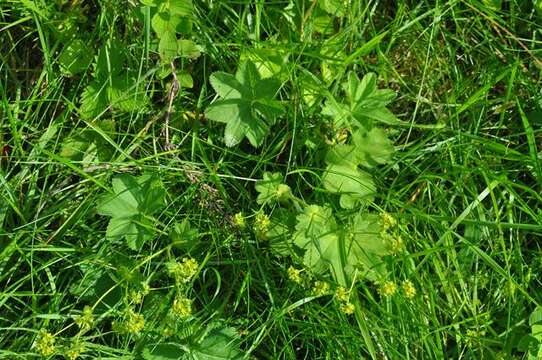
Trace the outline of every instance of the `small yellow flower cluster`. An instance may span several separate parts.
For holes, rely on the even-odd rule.
[[[409,280],[405,280],[402,285],[402,289],[406,298],[410,300],[411,299],[413,299],[416,295],[417,292],[415,287],[411,281]]]
[[[162,332],[162,336],[165,338],[168,338],[174,335],[174,329],[170,328],[172,327],[166,325]]]
[[[479,330],[467,329],[466,334],[469,337],[477,338],[482,337],[486,335],[486,331],[482,330]]]
[[[331,140],[331,144],[335,145],[336,144],[343,144],[347,141],[348,137],[348,130],[343,128],[334,132],[333,138]]]
[[[141,287],[141,289],[131,289],[129,293],[129,300],[134,304],[140,304],[142,303],[145,296],[149,294],[150,290],[150,286],[145,282],[142,282]]]
[[[380,291],[380,292],[383,296],[388,297],[390,297],[394,295],[397,291],[397,286],[395,282],[391,281],[387,281],[381,286]]]
[[[71,360],[75,360],[86,350],[83,344],[79,341],[75,341],[71,346],[65,353],[66,357]]]
[[[479,342],[486,335],[486,331],[481,329],[467,329],[466,332],[466,343],[472,346],[474,344]]]
[[[350,302],[350,294],[348,290],[342,286],[338,286],[335,292],[335,297],[340,303],[339,310],[345,314],[348,315],[352,315],[355,311],[355,306],[354,304]]]
[[[254,223],[254,229],[257,235],[261,236],[265,236],[265,235],[268,231],[271,223],[269,217],[265,214],[259,211],[256,215]]]
[[[341,312],[342,312],[347,315],[352,315],[355,311],[355,305],[350,302],[344,302],[346,303],[342,303],[339,308]]]
[[[34,345],[39,354],[43,356],[48,356],[52,355],[55,351],[55,339],[54,335],[50,333],[45,330],[41,330],[38,334],[38,337]]]
[[[347,302],[349,299],[349,291],[345,288],[341,286],[340,286],[336,288],[335,295],[336,299],[342,302]]]
[[[301,276],[301,270],[295,268],[291,266],[290,266],[287,271],[289,280],[294,282],[298,284],[302,284],[303,280]]]
[[[123,333],[138,334],[143,329],[145,325],[145,321],[143,315],[135,312],[133,309],[129,309],[126,314],[125,319],[122,323],[118,324],[114,322],[113,327],[117,332]]]
[[[172,310],[172,311],[182,319],[189,317],[192,313],[192,306],[193,300],[187,298],[183,296],[177,296],[173,303]]]
[[[246,223],[245,218],[242,213],[243,212],[238,212],[240,213],[236,213],[233,217],[233,223],[236,227],[240,229],[244,229],[246,227]]]
[[[185,283],[189,282],[192,278],[198,271],[199,265],[197,261],[191,258],[183,258],[181,263],[175,262],[168,264],[168,271],[177,281],[181,283]]]
[[[402,238],[400,235],[396,235],[394,238],[393,236],[390,242],[391,244],[391,248],[392,252],[396,254],[404,251],[405,250],[405,246]]]
[[[380,216],[381,220],[382,231],[386,231],[396,226],[397,224],[397,220],[387,212],[383,212]]]
[[[329,283],[328,283],[324,281],[315,281],[313,288],[313,291],[316,296],[322,296],[328,294],[330,287]]]
[[[381,228],[380,235],[385,241],[389,243],[389,246],[392,252],[395,254],[399,253],[405,250],[404,242],[401,236],[394,229],[397,225],[397,220],[393,216],[386,212],[385,212],[380,215],[381,221]]]
[[[75,318],[75,322],[80,329],[84,332],[89,330],[93,327],[94,323],[94,318],[93,311],[91,307],[87,305],[88,306],[84,306],[83,310],[81,315]]]

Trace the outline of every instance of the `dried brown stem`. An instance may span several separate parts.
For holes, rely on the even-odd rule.
[[[173,80],[171,87],[168,93],[168,107],[165,116],[165,149],[170,150],[174,149],[174,144],[170,143],[169,130],[169,123],[171,115],[172,110],[173,102],[175,98],[178,93],[180,86],[178,79],[177,79],[175,66],[173,61],[169,64],[171,65]]]

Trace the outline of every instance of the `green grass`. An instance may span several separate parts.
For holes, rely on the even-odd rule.
[[[192,359],[212,359],[196,351],[221,352],[224,359],[236,358],[222,348],[239,348],[247,359],[527,359],[519,340],[531,333],[529,317],[542,303],[540,236],[542,232],[542,26],[542,16],[531,1],[350,1],[346,12],[331,17],[314,1],[194,1],[193,31],[182,36],[201,46],[201,57],[175,59],[176,70],[191,75],[193,87],[182,87],[168,107],[172,75],[162,76],[157,36],[151,26],[151,10],[136,1],[6,1],[0,3],[0,185],[0,359],[29,359],[42,357],[35,345],[45,330],[54,335],[57,350],[50,358],[68,358],[67,350],[76,342],[85,345],[80,359],[138,359],[151,344],[170,343],[192,351]],[[303,268],[300,256],[281,256],[253,229],[257,213],[278,214],[280,207],[293,214],[296,207],[259,205],[254,185],[266,171],[282,173],[299,206],[329,204],[340,223],[356,212],[389,213],[399,221],[394,234],[403,238],[404,251],[383,258],[388,270],[387,277],[378,281],[357,277],[351,292],[356,314],[343,314],[333,292],[340,281],[326,273],[310,276],[332,284],[328,295],[314,297],[311,283],[298,284],[288,278],[288,267]],[[405,125],[384,127],[396,147],[392,161],[372,169],[377,190],[374,200],[353,210],[341,209],[338,195],[327,192],[321,182],[327,145],[337,133],[321,110],[329,94],[342,101],[341,85],[351,70],[360,77],[372,71],[378,75],[378,87],[394,89],[398,97],[388,106]],[[216,70],[234,74],[241,58],[261,55],[265,51],[286,61],[274,76],[282,83],[276,97],[286,110],[257,149],[245,140],[233,148],[224,145],[224,125],[205,118],[205,110],[216,98],[208,77]],[[162,206],[145,225],[152,237],[137,249],[130,249],[124,240],[112,241],[105,236],[110,217],[99,215],[96,209],[119,174],[155,174],[167,192]],[[125,54],[121,69],[134,79],[117,102],[86,119],[79,112],[83,90],[97,77],[91,63],[71,77],[61,71],[59,56],[71,37],[82,39],[94,52],[115,38]],[[170,231],[185,218],[199,234],[199,243],[189,251],[172,246]],[[199,262],[199,270],[187,284],[178,284],[167,272],[167,263],[190,256]],[[100,154],[86,148],[86,157],[68,157],[62,148],[85,130]],[[172,318],[170,309],[179,292],[193,300],[193,316],[183,320]],[[391,297],[381,294],[384,281],[400,284],[411,280],[418,293],[410,300],[401,289]],[[131,308],[144,316],[144,328],[131,334],[118,330]],[[75,323],[86,305],[93,308],[94,324],[85,332]],[[169,132],[174,148],[166,147],[165,114],[171,110]],[[103,84],[112,84],[115,78],[108,59]],[[242,211],[248,228],[235,227],[233,218]],[[151,288],[140,303],[134,293],[144,293],[144,282]],[[114,120],[114,128],[104,127],[102,120]],[[170,337],[163,335],[168,326],[176,327]],[[71,24],[78,28],[64,31],[59,28]],[[304,101],[310,92],[313,102]]]

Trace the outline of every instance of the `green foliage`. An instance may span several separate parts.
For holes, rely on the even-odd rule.
[[[198,241],[200,237],[200,235],[197,229],[192,227],[187,218],[182,221],[174,224],[171,230],[169,235],[173,246],[184,250],[188,252],[194,249],[194,247],[198,245]]]
[[[108,105],[108,93],[105,84],[101,84],[97,82],[93,82],[86,87],[83,91],[81,95],[81,104],[79,108],[79,113],[82,118],[87,119],[93,119],[97,118],[107,109]]]
[[[217,359],[232,360],[244,359],[244,354],[240,351],[238,343],[238,335],[235,329],[230,327],[223,327],[211,330],[200,343],[191,348],[185,359],[188,360],[213,360]]]
[[[320,2],[319,3],[319,7],[331,15],[337,16],[339,17],[344,15],[345,8],[345,4],[343,1],[337,0],[325,0]]]
[[[228,327],[212,328],[206,333],[201,341],[190,345],[181,347],[175,344],[171,344],[163,343],[151,346],[147,346],[143,351],[142,355],[145,360],[167,360],[171,359],[186,360],[215,360],[219,359],[228,360],[237,360],[243,358],[243,354],[239,348],[237,340],[238,336],[235,329]]]
[[[74,161],[81,161],[85,165],[87,165],[99,161],[108,161],[112,159],[113,150],[110,145],[102,136],[92,129],[86,129],[77,132],[73,135],[65,139],[62,145],[60,155]],[[93,124],[105,133],[110,135],[114,133],[115,129],[115,122],[112,120],[97,120]]]
[[[60,55],[58,60],[61,67],[62,71],[68,75],[74,75],[84,71],[89,67],[93,59],[93,50],[86,45],[85,42],[79,39],[75,39],[65,46]]]
[[[139,82],[137,76],[131,71],[127,71],[123,69],[125,57],[122,51],[123,45],[117,40],[113,39],[102,46],[99,51],[94,66],[94,79],[83,91],[81,95],[79,111],[80,116],[84,119],[95,119],[99,117],[109,109],[116,110],[122,112],[131,112],[145,108],[149,102],[149,98],[143,90],[143,84]]]
[[[268,203],[272,201],[276,201],[283,202],[289,198],[291,194],[291,190],[289,186],[283,183],[283,179],[281,173],[273,173],[265,172],[263,175],[263,179],[257,182],[255,186],[256,190],[259,194],[257,198],[257,204],[264,204]]]
[[[388,255],[392,254],[389,238],[383,236],[382,226],[380,217],[374,214],[366,213],[359,213],[349,220],[351,222],[347,227],[345,232],[344,243],[345,262],[344,271],[351,281],[358,271],[358,276],[366,277],[370,280],[377,282],[387,278],[387,269],[382,257]]]
[[[297,215],[294,230],[289,219],[288,211],[284,209],[272,218],[272,227],[269,231],[267,236],[277,254],[284,256],[289,255],[296,257],[297,252],[294,248],[300,249],[303,255],[302,259],[303,265],[313,273],[321,275],[328,273],[342,286],[349,286],[354,278],[365,278],[374,282],[378,282],[386,278],[387,272],[383,257],[392,254],[389,238],[384,236],[383,227],[379,216],[369,213],[360,212],[345,219],[343,223],[338,223],[330,206],[307,205]]]
[[[383,130],[379,128],[372,128],[369,132],[360,128],[353,132],[351,144],[339,144],[331,147],[326,157],[327,168],[323,176],[323,183],[325,188],[329,191],[340,194],[340,203],[343,208],[351,209],[361,203],[371,200],[376,190],[372,177],[367,171],[361,170],[357,167],[362,166],[368,168],[372,167],[378,164],[384,164],[390,161],[394,150],[393,145]]]
[[[326,170],[323,176],[323,184],[326,189],[332,192],[341,194],[340,203],[343,208],[352,209],[357,206],[360,202],[370,201],[376,190],[374,183],[370,174],[355,167],[332,164],[327,166]]]
[[[308,0],[277,2],[158,0],[126,1],[0,1],[0,329],[0,358],[5,359],[377,359],[540,359],[542,334],[539,237],[542,230],[541,116],[540,41],[541,1],[397,1],[392,9],[383,2]]]
[[[520,341],[518,345],[518,351],[526,352],[529,360],[533,360],[538,359],[542,356],[542,308],[538,307],[530,314],[529,320],[529,325],[531,329],[531,334],[524,336]]]
[[[216,72],[211,75],[210,80],[211,85],[221,98],[207,107],[205,111],[206,117],[214,121],[226,123],[224,138],[225,144],[229,147],[237,145],[246,136],[253,147],[257,147],[261,145],[275,119],[283,113],[283,108],[279,101],[273,100],[281,84],[272,78],[262,79],[255,66],[252,62],[244,62],[239,67],[235,76],[224,72]]]
[[[256,67],[262,79],[272,78],[276,78],[282,81],[288,79],[288,65],[289,53],[276,47],[279,44],[268,44],[268,47],[264,47],[256,49],[250,49],[242,53],[240,57],[240,62],[252,62]]]
[[[155,177],[151,175],[143,175],[136,178],[128,174],[123,174],[114,178],[112,182],[112,193],[104,196],[100,201],[97,207],[98,214],[111,217],[106,234],[107,239],[113,241],[125,238],[129,247],[133,250],[138,250],[149,240],[155,237],[155,227],[152,215],[156,214],[164,207],[165,195],[165,190],[161,182]]]
[[[397,124],[399,121],[386,107],[395,97],[395,93],[391,90],[386,89],[382,90],[377,88],[377,79],[375,74],[371,73],[365,75],[361,82],[355,73],[349,73],[347,81],[341,85],[349,103],[339,102],[333,97],[329,97],[323,109],[323,113],[333,118],[335,126],[340,127],[348,126],[351,127],[360,127],[366,130],[370,130],[373,126],[374,121],[380,122],[391,125]]]
[[[143,351],[142,355],[143,359],[148,360],[179,360],[184,358],[185,351],[177,345],[173,343],[171,344],[164,343],[146,347]]]
[[[376,89],[376,77],[373,73],[368,74],[360,81],[355,74],[351,73],[348,76],[348,81],[342,84],[343,89],[350,104],[338,103],[333,97],[329,97],[323,109],[323,113],[333,117],[335,127],[348,129],[351,133],[350,144],[337,144],[331,147],[326,157],[327,166],[323,178],[323,185],[329,191],[340,195],[340,205],[346,209],[352,209],[359,205],[372,200],[376,189],[371,175],[358,167],[372,168],[376,165],[388,163],[393,155],[394,149],[384,130],[374,126],[374,120],[390,124],[398,122],[396,118],[386,107],[396,95],[390,90]]]
[[[193,5],[191,0],[141,0],[142,4],[156,8],[156,12],[151,19],[151,25],[159,40],[158,49],[161,58],[164,63],[169,63],[178,57],[197,58],[200,54],[200,50],[191,40],[185,39],[179,39],[177,35],[179,33],[186,35],[190,34],[192,29]]]

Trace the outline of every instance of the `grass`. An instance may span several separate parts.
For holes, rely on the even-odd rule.
[[[0,143],[3,147],[0,175],[0,359],[39,359],[44,330],[54,335],[55,349],[50,358],[68,358],[75,345],[83,345],[80,359],[140,358],[149,344],[170,343],[192,352],[185,358],[235,358],[236,350],[253,359],[528,359],[519,341],[531,332],[529,317],[542,302],[540,272],[542,220],[541,15],[531,1],[350,1],[347,11],[332,17],[313,2],[194,1],[193,32],[185,37],[202,46],[201,57],[176,59],[176,69],[192,76],[193,87],[182,87],[169,108],[171,76],[162,77],[156,36],[150,25],[150,11],[137,2],[97,1],[8,1],[0,3]],[[383,296],[380,282],[359,278],[352,287],[355,315],[343,314],[333,294],[337,280],[324,274],[314,277],[332,284],[328,295],[314,297],[310,285],[288,279],[288,267],[301,268],[298,256],[280,256],[251,229],[257,213],[278,214],[278,207],[259,206],[254,186],[265,171],[282,173],[295,196],[307,204],[329,204],[341,222],[352,212],[340,208],[338,197],[320,186],[326,145],[334,133],[321,109],[327,94],[342,98],[341,86],[350,70],[360,75],[377,72],[379,87],[395,89],[397,97],[389,107],[406,125],[387,127],[396,150],[392,161],[373,170],[378,195],[360,211],[387,212],[399,221],[395,233],[403,239],[405,251],[385,258],[387,279],[401,288],[392,296]],[[204,111],[216,96],[208,78],[215,70],[235,74],[240,58],[260,56],[266,52],[285,61],[276,76],[282,84],[277,96],[286,109],[260,147],[254,148],[245,140],[231,149],[223,144],[224,125],[205,118]],[[95,77],[91,64],[72,77],[61,72],[59,56],[69,37],[82,38],[94,51],[115,37],[125,53],[124,68],[136,81],[123,100],[137,102],[126,111],[110,106],[91,118],[80,117],[81,93]],[[152,239],[135,250],[105,237],[109,219],[95,210],[118,174],[158,175],[166,191],[164,206],[151,216]],[[185,218],[199,234],[199,243],[190,252],[172,246],[168,233]],[[87,148],[85,158],[68,158],[62,149],[85,130],[92,134],[97,151],[106,153],[102,159]],[[200,266],[187,285],[177,283],[167,272],[167,263],[191,256]],[[169,311],[179,292],[194,301],[190,319],[172,320]],[[144,315],[144,328],[131,332],[118,327],[129,322],[128,308]],[[92,307],[94,322],[87,331],[76,324],[86,306]],[[164,114],[172,110],[169,129],[174,149],[165,147]],[[409,279],[417,290],[414,298],[407,298],[400,285]],[[233,218],[239,211],[246,216],[247,229],[236,228]],[[114,128],[100,127],[99,120],[114,120]],[[71,31],[58,30],[67,25],[77,26]]]

